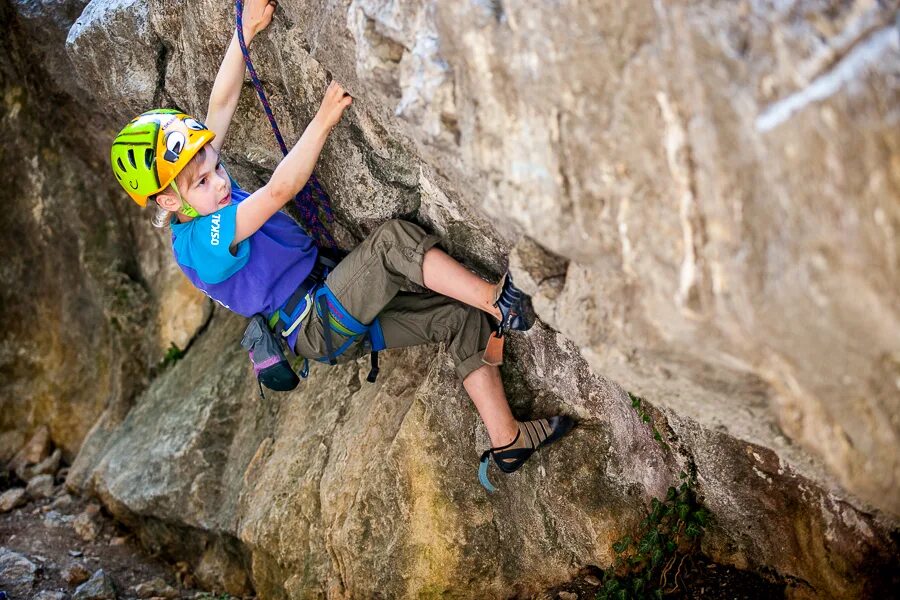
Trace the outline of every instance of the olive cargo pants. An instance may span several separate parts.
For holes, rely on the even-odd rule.
[[[401,287],[408,281],[424,287],[422,268],[424,253],[439,242],[439,237],[427,234],[415,224],[400,220],[391,220],[381,225],[335,267],[325,282],[347,311],[359,321],[366,324],[379,317],[387,348],[397,348],[427,343],[444,342],[462,380],[483,364],[481,358],[492,330],[485,312],[438,294],[400,292]],[[314,307],[302,324],[295,346],[296,353],[309,358],[319,358],[326,355],[323,322]],[[336,361],[343,362],[354,360],[369,351],[365,343],[361,339],[350,346]],[[347,339],[332,330],[335,349]]]

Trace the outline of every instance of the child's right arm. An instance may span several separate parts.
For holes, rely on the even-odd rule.
[[[338,83],[332,81],[328,87],[321,105],[317,113],[293,148],[277,167],[268,183],[239,204],[237,209],[235,234],[232,244],[232,248],[257,231],[273,214],[279,210],[301,190],[311,175],[317,160],[329,133],[339,121],[344,111],[352,102],[351,98]]]

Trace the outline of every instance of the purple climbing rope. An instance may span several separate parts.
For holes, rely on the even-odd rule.
[[[309,235],[316,241],[317,245],[333,248],[337,248],[336,242],[328,229],[319,217],[320,207],[327,223],[332,223],[334,219],[328,195],[321,186],[315,174],[311,174],[309,180],[300,192],[295,196],[294,200],[300,211],[304,225]],[[261,83],[252,63],[244,38],[242,22],[243,0],[236,0],[236,27],[238,38],[244,61],[251,77],[252,83],[262,104],[283,155],[287,155],[288,151]]]

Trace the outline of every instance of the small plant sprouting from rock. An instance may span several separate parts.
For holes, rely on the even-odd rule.
[[[631,401],[632,408],[634,408],[643,422],[650,425],[654,439],[665,449],[669,449],[668,443],[663,439],[661,434],[655,425],[650,415],[643,406],[643,399],[640,397],[628,392],[628,395]]]
[[[612,544],[616,556],[614,568],[607,570],[597,600],[636,600],[648,598],[661,598],[666,594],[678,591],[682,567],[686,559],[699,550],[699,542],[710,517],[709,512],[700,505],[693,487],[693,478],[681,471],[680,476],[682,481],[679,487],[669,487],[665,499],[652,498],[650,512],[640,523],[634,535],[627,535]]]
[[[686,559],[698,551],[700,539],[711,515],[699,502],[695,491],[696,473],[692,465],[690,474],[683,471],[679,474],[680,485],[669,487],[664,499],[652,498],[649,514],[642,520],[633,535],[626,535],[612,544],[616,556],[613,568],[607,570],[596,600],[640,600],[660,597],[678,591],[682,567]],[[666,450],[670,449],[643,405],[643,399],[629,392],[630,402],[642,421],[650,426],[655,440]]]
[[[165,369],[185,356],[186,350],[180,349],[174,342],[170,342],[170,345],[164,357],[158,366],[158,370],[161,371]]]

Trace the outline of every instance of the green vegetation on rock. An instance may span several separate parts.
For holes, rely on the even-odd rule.
[[[616,556],[613,568],[607,570],[604,575],[603,586],[596,596],[597,600],[636,600],[648,598],[661,598],[666,594],[678,591],[680,570],[686,558],[699,551],[700,539],[710,519],[710,513],[701,504],[694,489],[697,474],[693,470],[690,474],[683,471],[679,473],[680,485],[669,487],[664,499],[652,498],[650,505],[650,511],[639,524],[636,531],[617,540],[612,546]],[[644,423],[651,423],[654,439],[667,449],[668,445],[662,438],[642,404],[642,399],[629,393],[633,405]]]

